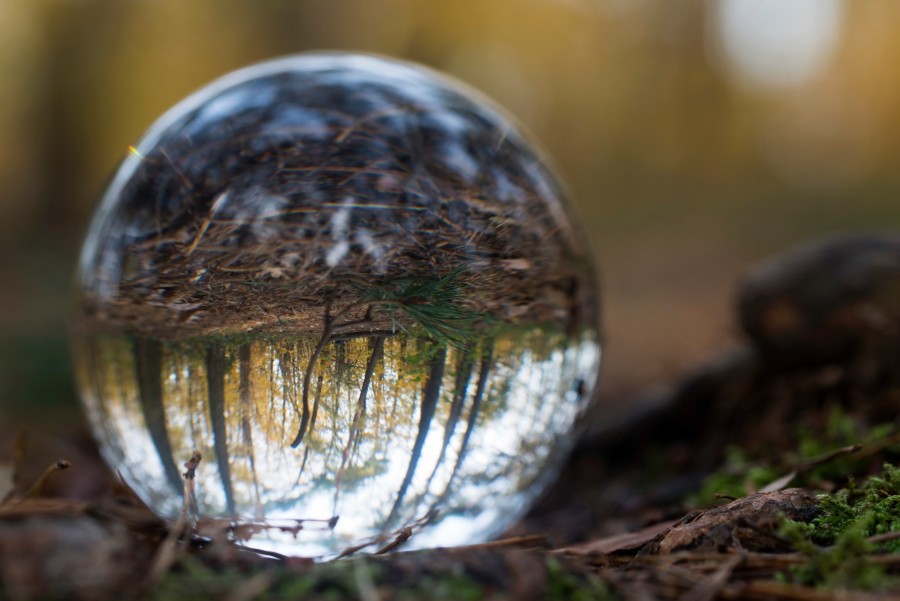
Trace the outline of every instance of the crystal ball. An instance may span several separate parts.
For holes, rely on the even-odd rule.
[[[103,195],[83,246],[76,275],[72,349],[83,407],[106,460],[159,516],[230,523],[230,537],[257,548],[324,558],[350,548],[375,549],[405,532],[411,547],[464,544],[495,536],[517,519],[558,468],[595,385],[600,353],[594,268],[558,182],[541,153],[495,105],[463,85],[420,66],[373,56],[321,52],[275,60],[237,71],[203,88],[164,114],[128,152]],[[202,458],[186,487],[184,465],[196,450]]]

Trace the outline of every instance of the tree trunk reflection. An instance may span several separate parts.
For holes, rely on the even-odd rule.
[[[161,341],[142,338],[137,338],[134,342],[133,350],[142,412],[151,438],[156,449],[168,482],[176,494],[182,490],[182,481],[180,472],[175,462],[167,428],[163,399],[162,379],[163,375],[162,364],[163,347]]]
[[[254,495],[254,501],[258,512],[261,508],[259,481],[256,467],[255,452],[253,441],[252,425],[254,408],[251,395],[250,382],[252,359],[251,343],[244,343],[238,348],[239,366],[239,400],[243,443],[249,464]]]
[[[215,456],[225,496],[227,513],[235,514],[235,506],[229,459],[225,415],[225,377],[227,368],[224,349],[220,342],[213,342],[209,345],[206,359],[210,421],[212,427]]]
[[[430,425],[434,416],[440,393],[446,358],[446,347],[441,347],[429,363],[429,374],[423,389],[423,396],[420,408],[420,416],[417,433],[406,474],[395,499],[389,515],[384,524],[385,529],[389,528],[397,514],[416,470]]]
[[[493,341],[486,338],[482,351],[479,369],[479,375],[472,404],[467,422],[467,426],[458,452],[456,461],[444,491],[432,506],[429,513],[434,514],[437,507],[446,497],[449,493],[467,453],[468,446],[477,423],[480,411],[482,406],[489,374],[493,360]]]
[[[366,411],[366,400],[374,371],[376,365],[382,356],[385,338],[381,335],[374,339],[371,353],[368,360],[363,382],[360,391],[355,412],[351,424],[346,445],[343,451],[342,458],[336,481],[334,504],[332,513],[336,514],[345,469],[352,449],[360,433],[360,423]]]
[[[448,447],[460,418],[465,401],[474,361],[474,356],[472,345],[467,345],[460,353],[457,365],[456,375],[453,396],[449,413],[445,427],[442,443],[438,458],[422,493],[426,495],[432,481],[443,462]]]

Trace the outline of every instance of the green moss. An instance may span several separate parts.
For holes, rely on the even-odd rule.
[[[881,474],[870,478],[860,490],[854,486],[843,489],[835,493],[819,496],[819,514],[807,526],[809,538],[818,545],[837,545],[843,533],[859,528],[859,524],[865,524],[864,535],[871,536],[900,530],[900,469],[890,464],[885,464]],[[900,541],[889,541],[883,544],[883,549],[893,552],[900,552]]]
[[[868,474],[871,455],[846,454],[801,472],[791,485],[814,487],[822,482],[843,485],[838,491],[819,495],[816,515],[806,522],[783,520],[781,534],[792,541],[796,550],[808,557],[806,562],[778,575],[778,580],[828,589],[886,590],[900,588],[900,577],[887,572],[884,566],[871,560],[875,554],[900,553],[900,540],[872,541],[873,536],[900,531],[900,467],[886,462],[881,472],[858,485],[853,474]],[[869,429],[837,406],[830,413],[825,428],[819,432],[798,428],[792,442],[796,451],[783,453],[775,460],[752,456],[737,448],[729,449],[723,467],[707,478],[702,488],[691,500],[702,506],[715,503],[717,494],[738,497],[758,489],[810,461],[825,456],[837,449],[855,444],[883,450],[888,458],[895,457],[900,449],[887,438],[896,433],[896,425],[886,424]]]
[[[798,584],[810,585],[826,589],[882,590],[895,587],[900,582],[897,578],[886,575],[884,567],[871,561],[871,554],[877,549],[868,539],[868,533],[874,514],[869,513],[856,519],[843,522],[843,529],[834,536],[834,545],[822,548],[811,541],[809,524],[800,524],[786,520],[782,527],[782,534],[793,540],[797,549],[808,557],[808,562],[794,567],[787,574],[781,574],[781,580]]]
[[[417,601],[421,599],[433,599],[437,601],[476,601],[485,598],[485,592],[482,586],[464,574],[452,573],[447,575],[437,576],[426,576],[417,580],[416,585],[408,588],[405,587],[397,592],[396,599],[406,601]]]
[[[323,564],[304,572],[274,566],[267,571],[244,572],[234,569],[214,570],[204,565],[196,558],[188,557],[167,575],[149,598],[162,601],[172,599],[199,600],[228,598],[249,580],[263,573],[268,573],[271,579],[264,592],[254,598],[262,600],[296,598],[332,601],[360,598],[358,570],[365,569],[367,580],[376,583],[383,579],[378,567],[362,560],[355,560]]]
[[[215,571],[204,565],[195,558],[188,557],[178,566],[170,572],[148,598],[158,600],[181,599],[188,601],[215,598],[223,598],[230,592],[239,587],[247,577],[236,570],[230,569]]]
[[[547,598],[553,601],[611,601],[618,598],[603,581],[592,574],[585,574],[582,578],[569,570],[553,557],[549,557],[546,561],[547,573]]]
[[[706,478],[699,491],[688,499],[690,504],[697,507],[705,507],[717,503],[717,496],[742,497],[763,487],[796,468],[836,450],[858,444],[864,447],[872,447],[878,445],[896,433],[897,428],[892,422],[871,427],[859,421],[836,405],[830,412],[822,432],[802,427],[797,428],[788,444],[789,448],[773,457],[770,449],[759,450],[754,454],[736,447],[727,448],[725,462],[717,471]],[[802,470],[792,482],[790,486],[814,487],[823,482],[829,482],[849,486],[853,474],[866,472],[869,458],[849,454],[835,457],[811,468]],[[900,457],[900,445],[885,445],[884,450],[888,458]]]
[[[482,599],[510,599],[510,592],[498,590],[496,584],[484,584],[474,577],[461,565],[456,569],[429,570],[426,562],[418,573],[392,570],[387,563],[367,558],[339,561],[317,565],[301,570],[273,566],[267,570],[246,572],[234,569],[216,570],[203,565],[198,559],[189,557],[172,570],[148,598],[157,600],[180,599],[226,599],[252,579],[266,573],[269,579],[256,599],[308,599],[314,601],[339,601],[363,598],[374,589],[381,598],[408,601],[427,599],[439,601],[476,601]],[[568,565],[554,557],[548,557],[546,561],[545,598],[550,600],[595,601],[612,601],[618,598],[596,574]]]
[[[697,507],[704,507],[714,505],[720,497],[739,498],[759,489],[784,474],[779,468],[773,466],[751,462],[738,447],[731,446],[726,451],[726,460],[724,465],[716,472],[705,478],[700,490],[690,497],[688,501],[690,505]]]
[[[781,527],[782,535],[792,540],[797,550],[809,558],[808,562],[781,576],[789,581],[826,588],[851,588],[869,590],[893,588],[900,585],[900,578],[886,574],[884,567],[871,561],[872,553],[900,553],[900,541],[872,542],[870,537],[900,530],[900,468],[886,463],[881,474],[872,477],[859,489],[854,484],[835,493],[819,495],[818,515],[807,523],[784,520]]]

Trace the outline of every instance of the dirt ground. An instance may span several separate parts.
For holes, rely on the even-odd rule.
[[[77,450],[73,467],[52,461],[43,477],[35,477],[33,466],[14,470],[14,488],[0,508],[0,574],[5,598],[266,598],[294,598],[649,599],[881,599],[896,594],[900,559],[890,546],[895,530],[867,536],[854,553],[840,557],[857,572],[840,571],[844,580],[828,580],[821,568],[837,547],[810,546],[784,533],[784,518],[805,524],[821,514],[822,495],[878,474],[882,463],[900,461],[900,431],[896,417],[900,399],[900,302],[900,241],[892,236],[829,240],[795,251],[759,268],[744,279],[735,316],[747,333],[738,347],[674,379],[669,386],[620,401],[634,410],[621,413],[621,422],[590,423],[559,479],[524,520],[499,541],[470,547],[403,552],[403,543],[415,532],[402,532],[375,555],[316,565],[303,558],[256,552],[229,541],[229,525],[168,523],[154,516],[120,484],[110,487],[88,450]],[[11,445],[20,451],[17,467],[43,460],[39,437],[26,446],[36,451],[29,462],[24,461],[25,443]],[[768,468],[767,482],[753,484],[753,469]],[[820,581],[799,578],[818,565]],[[705,488],[718,496],[704,501],[697,493]],[[739,484],[737,494],[724,484],[729,476]],[[874,569],[881,580],[863,579]],[[711,472],[723,478],[710,485]]]

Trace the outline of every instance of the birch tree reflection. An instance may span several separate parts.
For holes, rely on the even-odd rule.
[[[544,403],[541,396],[561,387],[578,370],[577,353],[552,328],[512,330],[456,345],[400,331],[333,337],[323,345],[321,335],[255,338],[238,337],[163,341],[139,338],[96,341],[113,355],[95,375],[93,385],[107,390],[100,410],[130,423],[116,435],[151,450],[139,463],[122,466],[133,474],[149,469],[165,474],[161,481],[146,479],[151,496],[176,511],[181,487],[176,462],[196,448],[204,454],[204,465],[196,474],[200,513],[222,513],[244,519],[281,517],[327,519],[335,515],[350,524],[369,523],[372,537],[430,515],[475,512],[487,493],[523,490],[531,464],[541,464],[548,455],[552,438],[574,415],[578,403]],[[298,448],[290,447],[304,419],[302,388],[308,380],[306,430]],[[108,394],[118,382],[135,382],[131,393]]]

